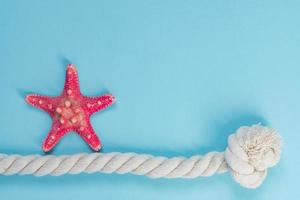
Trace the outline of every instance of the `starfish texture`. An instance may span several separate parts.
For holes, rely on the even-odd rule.
[[[55,97],[43,96],[35,94],[30,94],[26,96],[26,100],[29,104],[47,112],[51,117],[53,121],[51,129],[43,143],[42,148],[45,152],[50,151],[66,133],[73,131],[77,132],[88,144],[93,150],[97,151],[101,149],[101,143],[90,122],[90,116],[96,112],[104,109],[113,103],[114,103],[115,99],[110,93],[102,96],[92,97],[83,96],[80,91],[78,77],[76,69],[74,65],[68,63],[66,71],[66,78],[63,91],[60,96]]]

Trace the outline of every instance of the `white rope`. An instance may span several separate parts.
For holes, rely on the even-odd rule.
[[[67,155],[58,156],[48,155],[44,156],[38,155],[29,155],[25,156],[0,154],[0,174],[7,175],[11,175],[18,174],[22,175],[31,174],[38,176],[50,175],[57,176],[65,174],[94,173],[116,173],[120,174],[129,173],[148,176],[152,178],[191,178],[211,176],[216,173],[222,173],[228,171],[232,174],[234,179],[243,186],[249,188],[256,188],[261,184],[265,177],[267,172],[267,168],[275,165],[279,161],[281,149],[280,148],[281,144],[280,139],[274,130],[269,128],[257,125],[249,127],[241,127],[236,134],[232,134],[227,141],[229,145],[225,152],[211,152],[203,156],[196,155],[189,158],[181,157],[168,158],[164,157],[156,157],[151,155],[131,153],[99,153]]]

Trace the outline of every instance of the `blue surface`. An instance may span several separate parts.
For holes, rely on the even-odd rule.
[[[300,165],[299,152],[300,129],[299,124],[300,104],[300,1],[158,1],[11,1],[0,0],[0,87],[1,91],[0,118],[0,151],[6,153],[42,153],[40,146],[51,125],[51,119],[44,113],[27,105],[23,98],[26,93],[34,92],[49,95],[58,95],[61,91],[64,83],[65,63],[72,62],[78,66],[82,92],[87,95],[98,95],[109,91],[117,97],[117,104],[106,110],[93,116],[92,122],[104,145],[103,152],[119,151],[124,152],[130,151],[168,156],[181,155],[188,156],[209,151],[225,149],[227,136],[240,126],[261,122],[279,130],[285,142],[283,157],[279,165],[271,169],[262,187],[256,190],[243,189],[233,181],[229,174],[217,175],[210,178],[200,178],[192,180],[156,180],[130,175],[106,175],[102,174],[36,178],[32,176],[0,176],[0,193],[2,199],[73,199],[211,199],[295,199],[299,192]],[[92,152],[77,134],[69,134],[63,138],[53,153],[58,155],[82,152]]]

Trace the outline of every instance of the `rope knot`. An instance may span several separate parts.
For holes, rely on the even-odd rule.
[[[244,126],[238,129],[235,134],[230,135],[228,139],[228,146],[225,152],[225,158],[228,165],[230,171],[234,179],[241,185],[248,188],[255,188],[259,186],[263,181],[267,174],[267,168],[271,167],[277,164],[280,159],[281,149],[281,140],[275,130],[270,128],[259,125],[254,125],[252,126]]]

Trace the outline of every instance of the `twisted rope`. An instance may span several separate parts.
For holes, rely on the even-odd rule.
[[[223,172],[228,171],[224,157],[224,153],[214,152],[209,153],[204,156],[197,155],[189,158],[179,157],[170,158],[162,157],[156,157],[144,154],[124,153],[112,152],[114,153],[100,153],[82,154],[55,156],[49,155],[45,156],[35,155],[22,156],[18,155],[0,155],[0,173],[4,175],[11,175],[18,174],[22,175],[31,174],[38,176],[50,175],[55,176],[66,174],[93,173],[119,173],[117,174],[131,173],[137,175],[145,175],[152,178],[194,178],[200,176],[210,176],[217,172]]]
[[[274,129],[258,125],[254,125],[250,127],[245,126],[238,129],[236,133],[229,136],[228,141],[228,146],[224,152],[210,152],[203,156],[196,155],[189,158],[181,157],[165,158],[167,157],[157,157],[145,154],[127,153],[121,153],[117,152],[111,153],[101,153],[81,154],[56,156],[50,155],[45,156],[35,155],[29,155],[25,156],[0,154],[0,174],[7,175],[11,175],[18,174],[22,175],[31,174],[38,176],[50,175],[55,176],[66,174],[93,173],[116,173],[120,174],[131,173],[137,175],[144,175],[153,178],[191,178],[211,176],[216,173],[222,173],[229,171],[234,179],[243,187],[252,188],[258,187],[266,177],[267,169],[277,164],[280,158],[281,152],[281,140]]]

